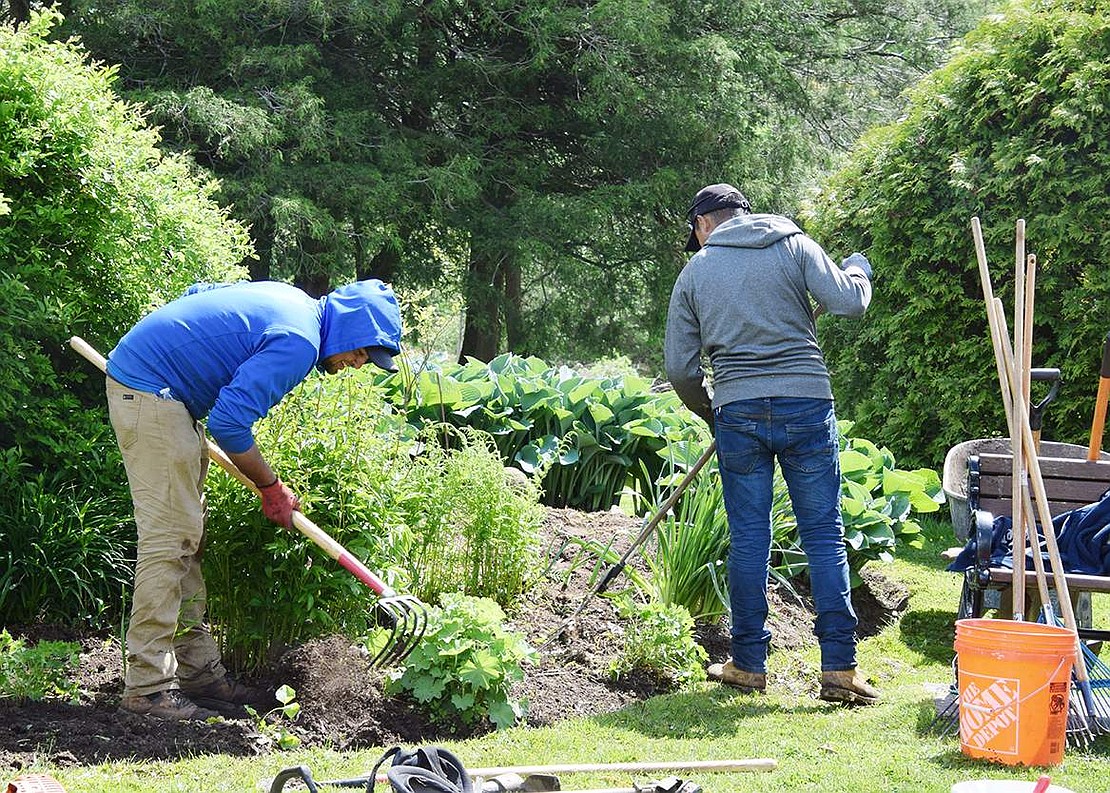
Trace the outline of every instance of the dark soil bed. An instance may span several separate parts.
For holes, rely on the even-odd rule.
[[[60,639],[79,642],[82,648],[79,672],[80,700],[76,705],[51,702],[16,704],[0,699],[0,768],[18,772],[36,760],[63,766],[129,759],[164,760],[207,753],[247,756],[274,751],[272,743],[249,718],[215,723],[166,723],[116,712],[122,685],[122,655],[118,639],[109,635],[86,635],[66,629],[40,627],[21,631],[29,640]],[[426,743],[441,739],[467,737],[483,731],[426,720],[411,700],[382,696],[380,672],[369,669],[366,657],[339,636],[307,643],[282,655],[266,678],[247,682],[272,686],[287,684],[295,689],[302,709],[291,729],[304,746],[327,746],[340,750]],[[567,718],[609,712],[667,690],[664,683],[635,675],[615,683],[607,674],[623,628],[610,600],[595,596],[577,622],[577,629],[563,634],[542,651],[539,663],[528,668],[517,693],[528,701],[527,723],[537,727]],[[554,632],[588,595],[591,564],[575,564],[576,547],[565,542],[574,536],[605,541],[617,536],[614,547],[622,551],[640,530],[641,522],[617,513],[590,513],[550,509],[544,525],[545,553],[553,559],[549,574],[529,594],[513,616],[513,626],[537,645]],[[783,652],[813,643],[811,606],[804,593],[793,594],[776,586],[771,597],[772,652]],[[872,635],[906,609],[908,593],[879,574],[865,569],[865,584],[853,592],[862,636]],[[700,628],[698,638],[714,661],[728,656],[727,627],[721,623]]]

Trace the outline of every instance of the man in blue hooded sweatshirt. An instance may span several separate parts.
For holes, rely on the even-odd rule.
[[[108,355],[106,387],[110,417],[123,458],[134,505],[138,539],[133,605],[126,636],[127,666],[121,710],[168,720],[203,719],[240,710],[242,705],[266,706],[274,699],[231,678],[222,664],[217,647],[204,622],[206,591],[201,571],[205,513],[203,487],[208,461],[202,417],[217,444],[258,488],[265,516],[288,528],[299,501],[261,456],[251,427],[315,368],[330,373],[371,362],[388,371],[396,371],[392,356],[400,352],[401,320],[393,290],[378,280],[367,280],[344,286],[319,299],[284,283],[195,284],[184,295],[141,319]]]
[[[817,340],[811,296],[832,315],[862,316],[871,300],[871,265],[861,253],[852,254],[839,267],[787,217],[754,213],[742,193],[730,184],[714,184],[699,191],[687,211],[690,234],[686,250],[695,252],[675,282],[669,307],[665,344],[666,373],[683,403],[713,427],[730,535],[728,574],[732,621],[731,660],[709,666],[709,677],[750,693],[766,690],[766,658],[771,634],[766,627],[774,464],[777,459],[787,485],[805,554],[817,617],[814,628],[821,648],[821,699],[857,705],[875,703],[881,695],[856,671],[856,615],[852,606],[840,506],[839,446],[830,380]],[[703,386],[702,355],[711,363],[712,394]]]

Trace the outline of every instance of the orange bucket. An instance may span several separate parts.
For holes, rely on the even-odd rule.
[[[961,751],[966,755],[1009,765],[1047,766],[1061,763],[1064,753],[1071,671],[1076,649],[1076,634],[1064,628],[1037,623],[990,619],[963,619],[956,622],[955,650],[957,654]]]

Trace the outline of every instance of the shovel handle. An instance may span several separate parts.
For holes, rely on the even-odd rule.
[[[292,514],[292,523],[297,530],[312,541],[379,596],[391,597],[397,594],[377,576],[353,556],[337,541],[319,527],[300,511],[294,510]],[[218,445],[206,437],[205,442],[208,456],[231,476],[257,495],[258,489],[254,482],[241,472],[234,463]],[[106,374],[106,358],[79,336],[74,336],[69,339],[70,347],[95,365],[102,373]]]
[[[1100,369],[1100,376],[1098,390],[1092,424],[1087,457],[1088,461],[1095,461],[1099,459],[1107,410],[1107,402],[1110,397],[1110,333],[1104,342],[1103,356]]]

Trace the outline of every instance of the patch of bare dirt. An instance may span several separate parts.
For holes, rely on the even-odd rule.
[[[634,675],[614,683],[607,670],[619,647],[622,622],[609,598],[593,596],[570,630],[559,631],[595,586],[593,561],[573,540],[613,541],[613,548],[621,554],[641,529],[641,521],[616,513],[586,513],[563,509],[549,509],[543,526],[544,554],[550,561],[547,573],[509,617],[513,628],[525,634],[534,647],[555,636],[542,650],[538,664],[528,667],[514,694],[528,700],[527,723],[537,727],[567,718],[609,712],[665,691],[665,682]],[[121,760],[167,760],[199,754],[255,755],[275,751],[271,742],[250,719],[232,719],[217,723],[166,723],[117,713],[122,683],[122,655],[118,640],[106,634],[86,635],[74,630],[41,627],[24,633],[29,640],[58,639],[79,642],[82,648],[78,677],[82,695],[76,704],[48,702],[18,704],[0,700],[0,768],[17,773],[38,759],[62,766]],[[246,682],[270,686],[287,684],[295,688],[302,711],[290,729],[305,746],[326,746],[342,750],[402,744],[412,745],[474,735],[489,727],[469,728],[423,717],[416,704],[406,698],[383,696],[381,672],[369,668],[367,657],[340,636],[316,640],[286,652],[264,678]],[[812,644],[812,611],[806,592],[777,585],[770,591],[772,652],[787,652]],[[864,585],[853,593],[862,636],[872,635],[906,609],[908,592],[876,571],[864,568]],[[728,656],[728,630],[723,622],[698,627],[698,638],[714,661]],[[622,577],[610,587],[615,590],[627,584]]]

